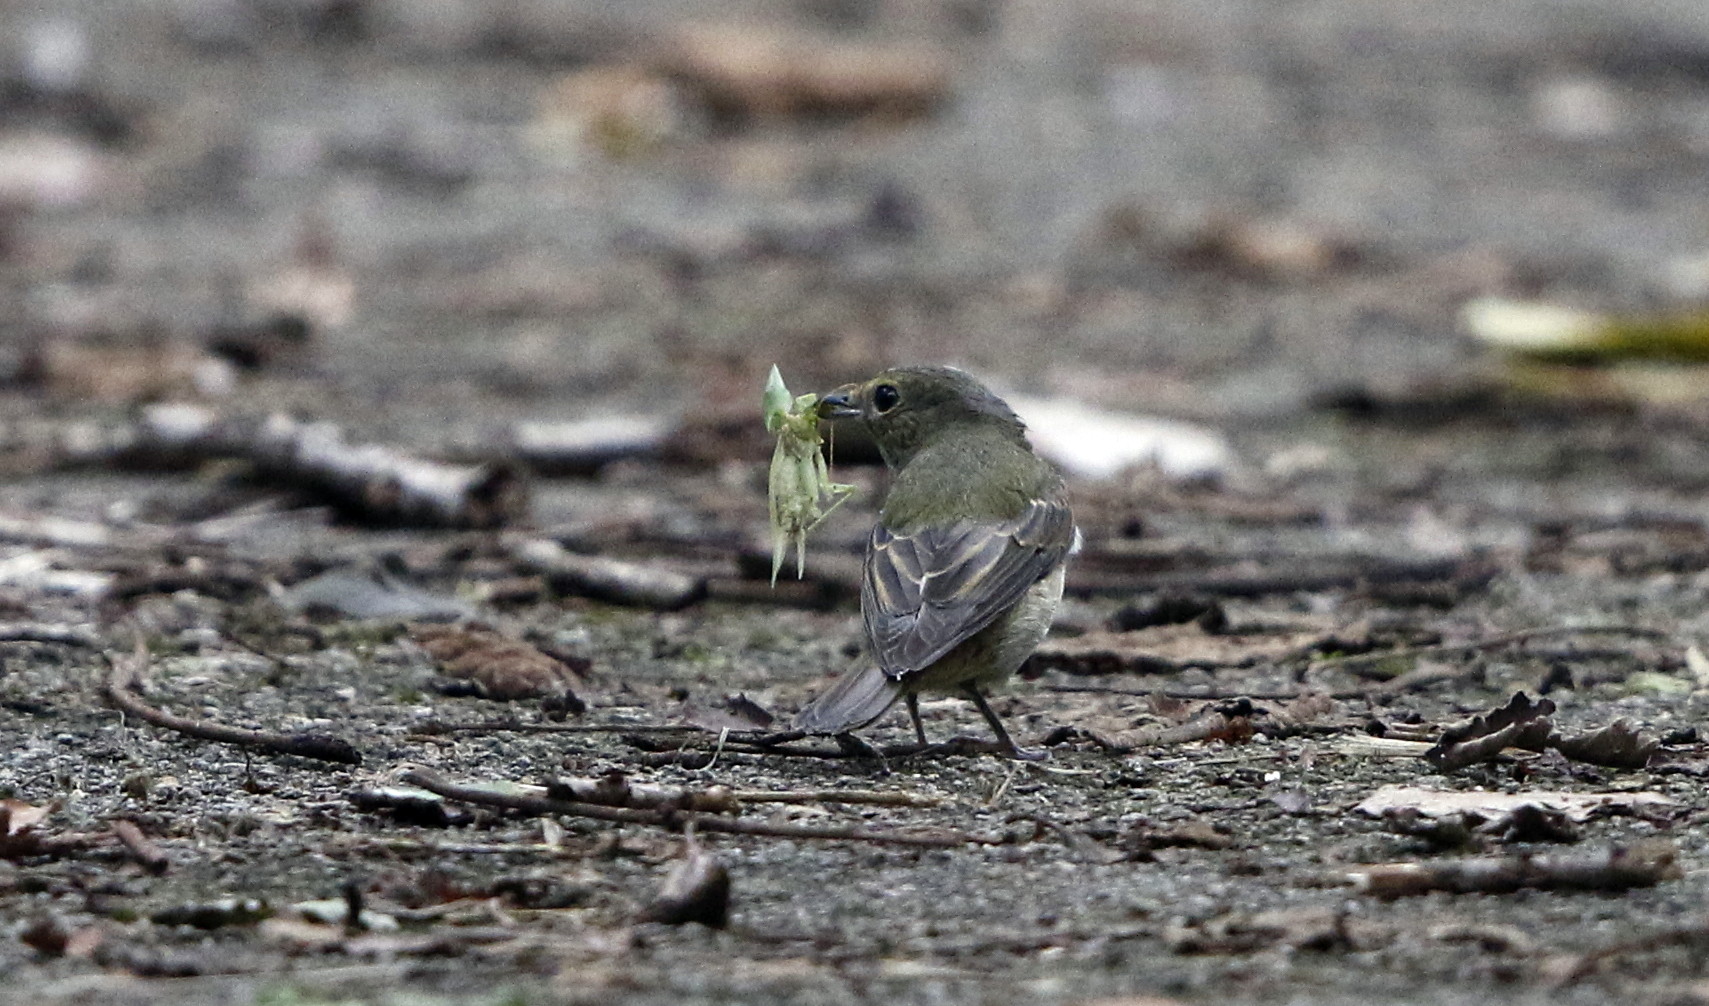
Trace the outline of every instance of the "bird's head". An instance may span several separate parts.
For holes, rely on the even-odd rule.
[[[916,453],[938,437],[973,427],[992,429],[1025,443],[1024,427],[1006,403],[965,372],[951,367],[906,367],[887,370],[864,382],[846,385],[822,397],[818,406],[820,417],[831,420],[856,420],[862,424],[876,443],[887,465],[894,469],[904,466]]]

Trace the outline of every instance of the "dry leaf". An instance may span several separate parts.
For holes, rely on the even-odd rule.
[[[1547,743],[1572,760],[1613,768],[1643,769],[1660,745],[1659,738],[1649,737],[1636,731],[1628,720],[1620,719],[1606,727],[1590,733],[1569,737],[1554,734]]]
[[[1551,700],[1541,699],[1533,703],[1521,692],[1517,692],[1506,706],[1446,728],[1437,743],[1425,753],[1425,757],[1440,770],[1446,772],[1494,758],[1508,747],[1519,747],[1533,751],[1542,751],[1553,732],[1553,724],[1549,717],[1557,708]]]
[[[579,673],[571,665],[524,642],[508,638],[493,630],[480,627],[461,628],[423,624],[411,627],[411,636],[435,661],[441,671],[451,677],[470,682],[481,697],[501,701],[541,698],[563,701],[571,711],[580,712],[585,706],[570,687]]]

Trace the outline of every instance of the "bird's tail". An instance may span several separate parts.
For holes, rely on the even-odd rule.
[[[824,692],[818,696],[798,713],[794,722],[794,728],[813,734],[840,734],[865,726],[880,717],[902,694],[901,684],[887,675],[875,665],[863,664],[847,670]]]

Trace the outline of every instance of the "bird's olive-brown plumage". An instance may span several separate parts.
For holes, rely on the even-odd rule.
[[[1032,452],[1022,424],[1004,402],[966,374],[949,368],[900,368],[825,396],[820,413],[830,419],[856,420],[866,427],[895,477],[869,541],[863,575],[862,608],[870,654],[876,665],[854,668],[802,712],[796,725],[811,732],[840,733],[868,724],[900,697],[921,691],[969,690],[1005,741],[1000,725],[989,715],[976,686],[1008,678],[1042,637],[1061,592],[1061,569],[1076,536],[1060,474]]]

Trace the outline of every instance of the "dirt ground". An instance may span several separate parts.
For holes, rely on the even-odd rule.
[[[1709,14],[1697,3],[1044,2],[1040,0],[630,0],[171,0],[0,4],[0,668],[0,1003],[1490,1003],[1707,1002],[1709,749],[1696,730],[1709,692],[1709,376],[1683,365],[1537,398],[1463,331],[1462,305],[1491,294],[1624,313],[1693,311],[1709,296]],[[797,390],[822,389],[896,363],[955,362],[1010,392],[1186,421],[1228,446],[1212,473],[1070,474],[1085,545],[1051,638],[995,707],[1048,761],[1021,764],[968,748],[912,754],[900,712],[869,732],[883,763],[813,740],[758,743],[860,652],[851,574],[883,483],[875,466],[838,465],[863,491],[814,535],[807,582],[766,589],[765,461],[757,389],[774,361]],[[528,476],[489,510],[439,529],[279,472],[231,445],[203,454],[118,442],[164,402],[197,405],[238,431],[273,411],[335,422],[350,441]],[[675,802],[541,813],[399,791],[411,770],[504,795],[568,776],[671,788]],[[695,813],[699,844],[729,872],[727,925],[653,920]],[[345,740],[359,764],[189,736],[114,707],[110,691],[198,723]],[[650,433],[552,468],[517,425],[598,418]],[[675,600],[543,571],[525,547],[549,541],[651,572]],[[1443,731],[1520,693],[1547,701],[1475,757]],[[933,740],[985,732],[967,702],[924,703]],[[1436,815],[1445,794],[1519,794],[1524,812]],[[457,676],[504,664],[535,693],[503,703]],[[1377,896],[1427,873],[1448,889]],[[1369,805],[1404,786],[1411,811]]]

